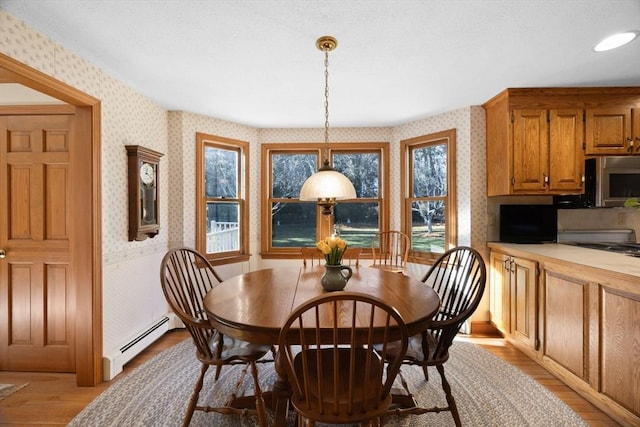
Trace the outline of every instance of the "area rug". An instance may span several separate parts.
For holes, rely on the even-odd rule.
[[[15,385],[11,384],[0,384],[0,400],[1,400],[7,397],[17,391],[28,385],[28,384]]]
[[[451,348],[450,359],[445,365],[445,371],[455,397],[463,426],[587,426],[585,422],[562,401],[526,374],[472,343],[456,341]],[[180,426],[196,379],[199,373],[200,365],[195,356],[195,348],[190,340],[185,340],[151,359],[108,388],[73,419],[69,426]],[[419,403],[425,406],[446,405],[438,373],[434,370],[430,373],[429,382],[425,382],[421,368],[405,366],[402,371]],[[225,395],[236,385],[240,367],[224,367],[217,383],[213,381],[212,368],[208,373],[199,401]],[[451,426],[455,424],[449,412],[399,417],[394,415],[385,419],[385,426]],[[195,412],[190,426],[255,426],[257,421],[249,416],[225,416],[214,413]],[[275,381],[276,375],[272,364],[260,364],[260,383],[266,388]],[[245,379],[245,385],[250,391],[253,386],[250,374]]]

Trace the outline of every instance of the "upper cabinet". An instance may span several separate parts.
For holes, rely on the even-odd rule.
[[[507,89],[483,105],[486,111],[487,141],[487,196],[508,195],[531,195],[578,194],[584,192],[584,155],[640,154],[640,87],[625,88],[565,88]]]
[[[620,107],[616,108],[591,108],[586,110],[586,155],[640,155],[640,108],[631,108]]]

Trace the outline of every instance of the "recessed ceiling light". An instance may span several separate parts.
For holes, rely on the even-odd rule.
[[[627,31],[612,35],[606,38],[597,44],[594,49],[597,52],[605,51],[617,48],[630,42],[637,38],[640,33],[639,31]]]

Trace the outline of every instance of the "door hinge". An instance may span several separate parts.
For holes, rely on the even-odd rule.
[[[550,113],[548,110],[546,113],[546,120],[549,124],[550,122]]]
[[[586,112],[583,111],[583,116],[582,114],[583,122],[586,122]]]
[[[582,145],[582,149],[585,150],[586,150],[586,142],[583,142]]]
[[[541,339],[537,338],[535,340],[535,350],[539,350],[540,348],[540,340]]]
[[[514,115],[512,112],[510,118],[511,119],[511,123],[514,123],[515,120]]]

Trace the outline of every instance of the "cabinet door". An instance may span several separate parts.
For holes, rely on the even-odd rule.
[[[549,191],[583,191],[584,166],[584,153],[582,146],[584,139],[583,109],[555,109],[549,111]]]
[[[640,155],[640,108],[633,108],[632,111],[632,137],[633,139],[631,143],[632,147],[631,152],[635,155]]]
[[[510,323],[509,318],[510,314],[509,305],[509,265],[510,257],[501,253],[491,252],[490,259],[490,309],[491,321],[497,329],[504,333],[508,333],[510,329]]]
[[[537,263],[533,261],[520,258],[512,258],[510,265],[510,281],[511,323],[511,334],[513,338],[522,342],[530,348],[536,349],[537,331],[536,313],[537,307]]]
[[[632,110],[629,108],[605,108],[601,109],[586,109],[586,155],[625,155],[629,153],[628,149],[631,138],[631,116]]]
[[[526,110],[513,110],[513,191],[523,193],[532,191],[538,192],[545,191],[548,178],[548,149],[549,145],[548,136],[547,109],[528,109]]]
[[[586,379],[585,355],[588,319],[585,310],[587,299],[587,283],[574,279],[565,277],[546,269],[545,276],[545,285],[543,321],[545,330],[544,337],[543,356],[550,358],[580,378]]]

